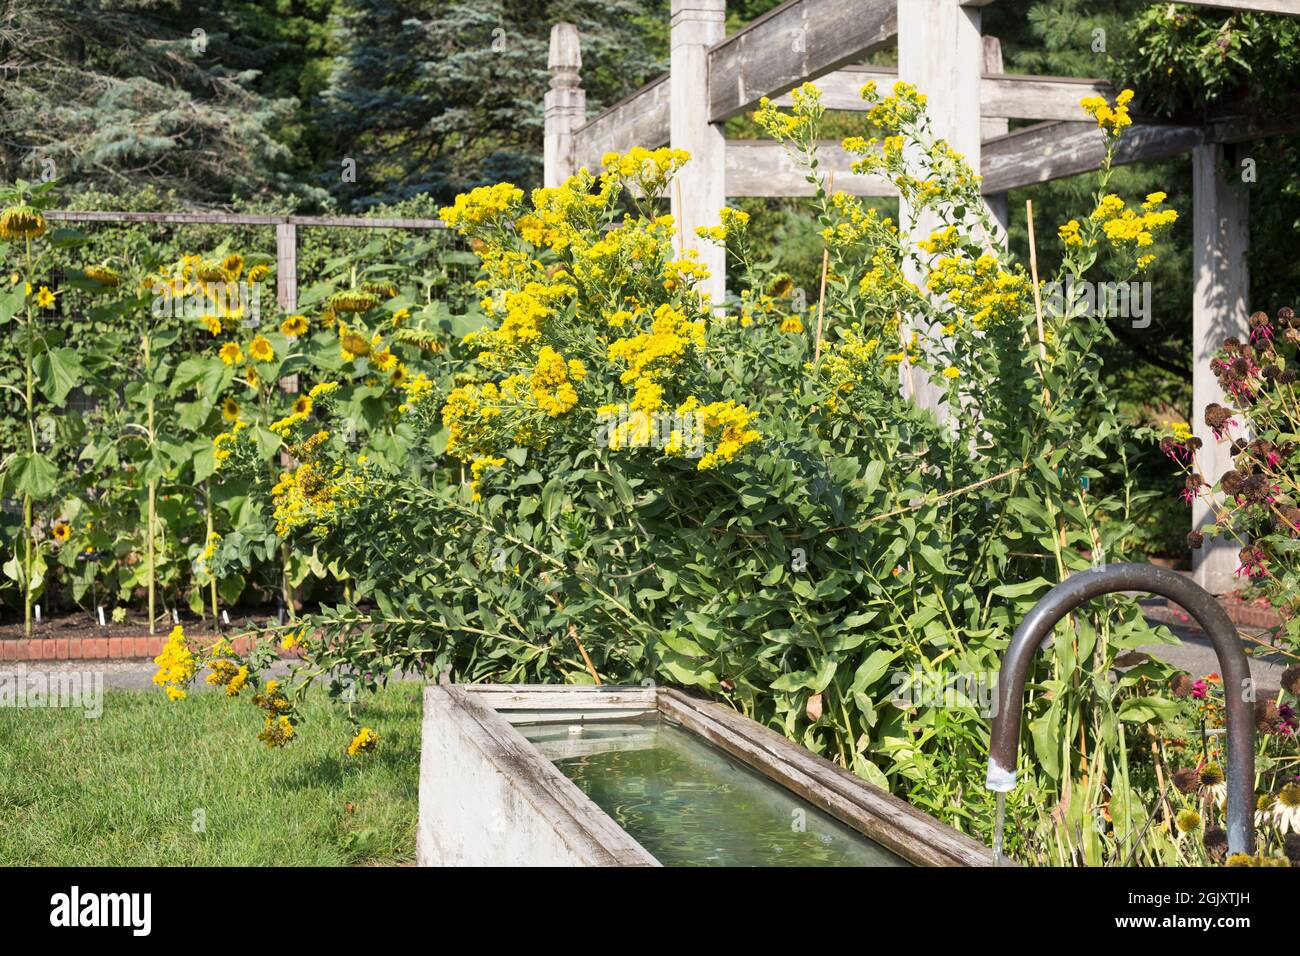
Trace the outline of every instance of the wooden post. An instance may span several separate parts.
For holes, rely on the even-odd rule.
[[[289,222],[281,222],[276,224],[277,283],[277,304],[284,312],[294,312],[297,307],[297,284],[296,261],[297,244],[296,225]]]
[[[585,93],[580,84],[581,55],[579,34],[576,26],[569,23],[556,23],[551,29],[548,60],[550,87],[544,97],[544,185],[549,188],[558,187],[576,172],[574,141],[574,131],[585,122],[586,106]]]
[[[1009,209],[1007,192],[985,195],[985,202],[991,214],[1001,231],[996,240],[1004,247],[1007,242],[1007,232],[1009,228]],[[1004,68],[1002,52],[999,38],[985,35],[982,39],[983,45],[983,72],[986,76],[1003,74]],[[981,141],[1004,135],[1009,132],[1009,121],[1004,118],[982,118],[980,122],[980,135]]]
[[[722,124],[709,123],[709,88],[708,49],[725,36],[725,0],[672,0],[671,34],[670,114],[671,146],[688,151],[692,158],[678,175],[679,189],[673,191],[676,220],[685,248],[697,250],[699,260],[711,273],[702,288],[718,306],[725,297],[725,248],[697,239],[696,227],[717,225],[725,199],[726,143]]]
[[[1213,484],[1232,466],[1229,441],[1218,442],[1204,420],[1204,408],[1212,402],[1233,407],[1233,402],[1226,398],[1211,370],[1211,361],[1226,337],[1234,336],[1245,342],[1249,336],[1248,317],[1249,274],[1246,255],[1249,243],[1249,209],[1247,189],[1227,162],[1222,145],[1203,145],[1193,149],[1193,265],[1194,279],[1193,310],[1193,389],[1192,430],[1204,443],[1197,457],[1203,479]],[[1239,545],[1235,538],[1207,538],[1201,548],[1192,550],[1195,581],[1212,593],[1221,594],[1235,587]],[[1213,513],[1199,500],[1192,507],[1192,526],[1198,529],[1213,521]]]
[[[935,136],[945,139],[977,171],[981,169],[980,82],[984,59],[980,9],[959,6],[956,0],[909,0],[899,4],[898,49],[900,79],[914,84],[928,99],[927,107]],[[933,409],[942,421],[948,417],[943,405],[944,388],[914,373],[903,377],[903,388],[921,407]],[[900,206],[900,224],[913,246],[929,237],[941,224],[934,212],[912,213],[903,202]],[[920,336],[938,335],[940,330],[911,325]],[[924,289],[925,276],[913,275],[908,277]]]

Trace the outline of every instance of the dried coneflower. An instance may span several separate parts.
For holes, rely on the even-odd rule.
[[[1257,730],[1264,734],[1277,734],[1281,725],[1281,717],[1278,706],[1274,700],[1256,700],[1254,707],[1254,713]]]
[[[1170,682],[1171,691],[1175,697],[1180,699],[1187,698],[1191,693],[1194,683],[1189,675],[1184,673],[1174,675]]]
[[[1281,676],[1281,686],[1290,693],[1294,695],[1300,696],[1300,665],[1291,665],[1284,670]]]
[[[1199,786],[1199,776],[1194,768],[1181,768],[1173,774],[1173,784],[1178,791],[1185,794],[1190,794],[1195,793]]]
[[[1204,543],[1204,534],[1198,531],[1193,530],[1187,534],[1187,542],[1190,548],[1195,549],[1201,548]]]
[[[1203,843],[1211,860],[1219,863],[1226,857],[1228,844],[1226,831],[1222,827],[1213,826],[1205,829],[1203,836]]]
[[[1236,424],[1232,418],[1232,411],[1224,406],[1213,402],[1206,408],[1204,418],[1206,425],[1210,427],[1216,438],[1223,439],[1226,427]]]
[[[1284,854],[1292,866],[1300,866],[1300,834],[1296,833],[1291,833],[1286,836],[1284,840]]]

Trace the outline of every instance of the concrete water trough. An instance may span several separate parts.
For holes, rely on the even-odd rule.
[[[425,690],[419,806],[418,861],[420,865],[653,866],[670,865],[988,866],[992,857],[986,846],[726,707],[671,688],[516,685],[438,685]]]

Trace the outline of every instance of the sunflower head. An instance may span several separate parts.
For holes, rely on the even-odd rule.
[[[198,278],[205,282],[218,282],[225,281],[226,275],[224,264],[218,260],[203,260],[196,264],[194,271]]]
[[[369,354],[370,350],[370,342],[363,336],[355,332],[347,332],[341,338],[341,347],[353,356],[364,356]]]
[[[283,335],[294,337],[299,337],[305,334],[308,330],[309,325],[306,317],[300,314],[295,314],[287,317],[282,321],[280,328]]]
[[[398,293],[398,289],[394,283],[384,280],[363,283],[362,290],[372,294],[381,299],[390,299],[395,297]]]
[[[223,401],[222,408],[222,414],[224,419],[232,422],[237,420],[239,416],[240,407],[237,401],[232,397],[228,397]]]
[[[310,414],[313,408],[313,401],[308,395],[301,395],[294,401],[294,414],[305,415]]]
[[[89,278],[103,286],[110,287],[116,287],[120,282],[120,278],[114,270],[104,265],[89,265],[84,270],[84,274]]]
[[[52,535],[55,540],[60,543],[64,543],[68,541],[71,535],[71,529],[68,523],[63,521],[58,521],[53,526],[52,531]]]
[[[232,253],[225,258],[222,263],[223,278],[227,278],[232,280],[239,277],[243,270],[244,266],[244,260],[243,256],[237,253]]]
[[[376,307],[379,302],[379,296],[363,288],[342,291],[334,294],[329,301],[329,309],[334,313],[364,313]]]
[[[40,212],[25,203],[5,208],[0,215],[0,238],[12,240],[37,238],[47,231],[46,222]]]

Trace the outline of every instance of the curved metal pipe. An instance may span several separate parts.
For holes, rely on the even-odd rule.
[[[1181,605],[1208,635],[1218,658],[1225,692],[1228,755],[1226,772],[1227,794],[1227,826],[1229,853],[1254,852],[1255,769],[1253,693],[1248,701],[1245,690],[1252,685],[1247,660],[1234,626],[1214,597],[1187,577],[1170,570],[1144,564],[1122,564],[1076,573],[1046,593],[1019,625],[1003,658],[997,686],[998,708],[993,719],[986,786],[994,792],[1014,790],[1025,682],[1035,653],[1063,616],[1095,597],[1119,591],[1143,591],[1163,596]]]

